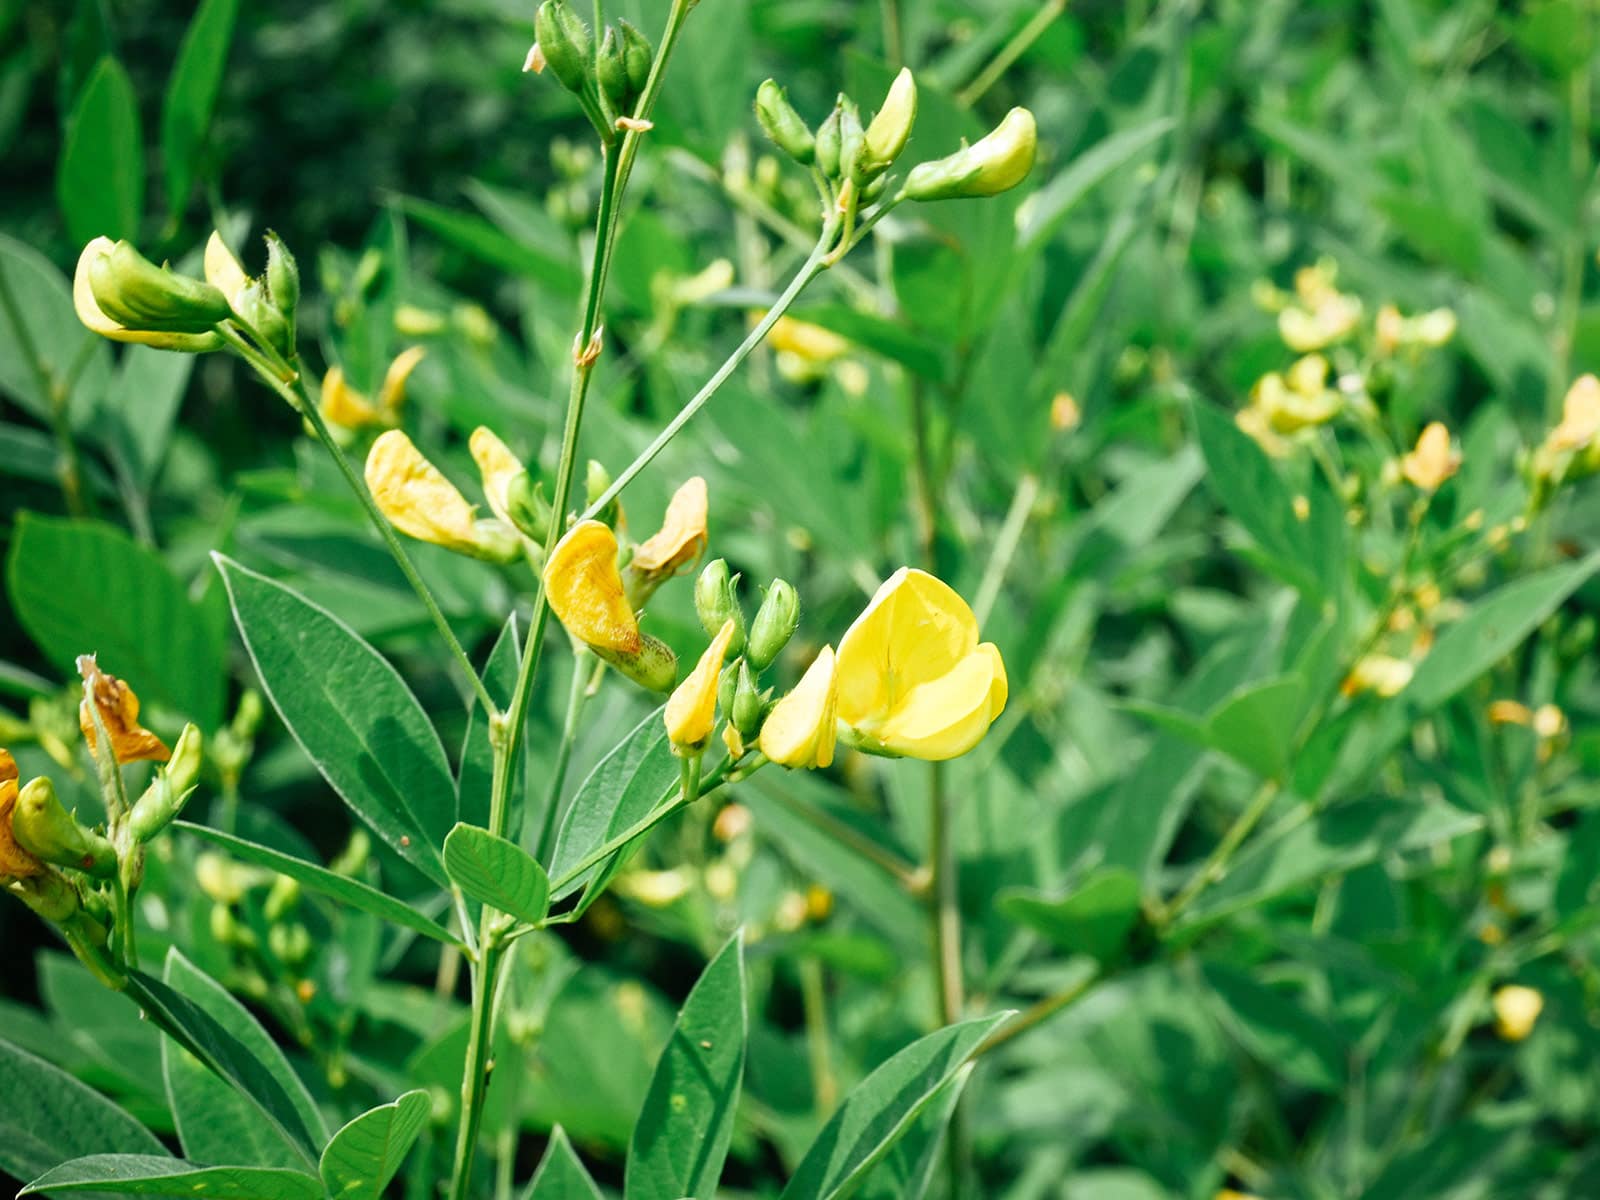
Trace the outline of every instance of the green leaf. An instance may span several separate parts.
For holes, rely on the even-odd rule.
[[[101,438],[115,447],[133,481],[143,489],[149,489],[163,461],[175,419],[198,356],[171,352],[141,345],[129,345],[123,352],[100,418],[108,428]]]
[[[1072,156],[1067,167],[1027,199],[1019,213],[1019,242],[1025,253],[1043,247],[1076,205],[1098,185],[1120,168],[1134,161],[1169,132],[1175,123],[1171,117],[1162,117],[1108,136],[1087,150]]]
[[[263,867],[294,879],[307,889],[443,943],[462,945],[460,939],[447,929],[405,903],[359,880],[335,873],[319,865],[215,829],[180,820],[173,825],[223,848],[238,860]]]
[[[1266,778],[1277,778],[1286,767],[1300,715],[1304,684],[1298,676],[1287,676],[1250,685],[1235,693],[1210,715],[1207,726],[1209,744]]]
[[[126,680],[146,703],[164,706],[208,729],[220,724],[224,670],[221,631],[208,609],[191,601],[182,585],[156,553],[107,523],[24,514],[19,518],[7,563],[7,585],[20,624],[61,671],[72,672],[76,656],[97,651],[101,668]]]
[[[1428,710],[1445,702],[1517,647],[1600,568],[1600,551],[1574,563],[1552,568],[1509,582],[1472,605],[1464,617],[1446,628],[1419,667],[1403,695],[1410,704]]]
[[[34,1180],[18,1196],[42,1193],[59,1194],[84,1191],[129,1195],[180,1196],[204,1200],[323,1200],[321,1184],[309,1175],[285,1169],[241,1166],[203,1166],[166,1157],[135,1154],[97,1154],[68,1161]]]
[[[557,839],[549,872],[552,880],[560,879],[589,854],[660,806],[679,786],[679,763],[672,754],[659,708],[640,721],[609,754],[596,765],[575,796],[563,820]],[[614,855],[610,863],[588,869],[555,889],[551,901],[559,901],[594,880],[589,896],[596,895],[614,870],[619,857]]]
[[[274,1072],[266,1066],[227,1028],[204,1007],[144,972],[131,972],[126,994],[142,1007],[149,1019],[213,1071],[253,1102],[304,1158],[308,1167],[314,1165],[321,1138],[305,1123],[297,1103]]]
[[[14,315],[7,304],[0,304],[0,391],[12,397],[34,417],[47,424],[52,418],[52,387],[71,377],[80,358],[86,354],[68,405],[73,427],[83,426],[110,376],[110,352],[104,340],[86,330],[77,319],[67,280],[52,262],[34,248],[0,234],[0,268],[6,293],[17,305]],[[54,453],[39,462],[52,479]]]
[[[427,201],[402,197],[397,204],[406,216],[459,250],[482,263],[545,285],[557,296],[576,295],[581,278],[570,264],[553,257],[537,247],[517,240],[480,217],[455,211]]]
[[[137,97],[126,71],[113,57],[102,58],[86,82],[68,120],[56,180],[57,196],[71,241],[80,247],[96,237],[137,240],[143,215],[145,168]]]
[[[679,1014],[674,1030],[657,1064],[648,1093],[631,1137],[625,1175],[624,1200],[713,1200],[732,1135],[744,1067],[748,1021],[742,935],[736,934],[704,970]]]
[[[883,1156],[968,1059],[985,1037],[1011,1016],[1008,1012],[945,1027],[907,1046],[878,1067],[849,1094],[815,1140],[782,1193],[782,1200],[829,1200],[846,1195],[851,1186]]]
[[[237,625],[267,694],[297,742],[341,798],[400,855],[441,886],[449,886],[438,852],[453,822],[455,788],[443,748],[422,707],[395,669],[344,623],[289,588],[218,554],[213,555],[229,593]]]
[[[12,1099],[0,1106],[0,1171],[19,1179],[33,1178],[59,1163],[63,1158],[104,1151],[161,1155],[165,1148],[141,1123],[96,1091],[55,1066],[6,1041],[0,1039],[0,1094]]]
[[[602,1195],[576,1154],[563,1128],[557,1124],[552,1131],[543,1159],[521,1200],[602,1200]]]
[[[418,1089],[406,1093],[394,1101],[363,1113],[338,1130],[323,1152],[320,1163],[320,1175],[332,1200],[379,1200],[388,1182],[396,1173],[431,1112],[431,1103],[426,1090]]]
[[[1204,977],[1224,1006],[1226,1024],[1253,1056],[1291,1082],[1327,1092],[1338,1092],[1346,1078],[1345,1049],[1333,1028],[1304,1008],[1298,999],[1281,989],[1260,982],[1248,973],[1217,963],[1205,964]]]
[[[1141,893],[1139,877],[1124,867],[1108,867],[1095,871],[1077,887],[1060,897],[1050,898],[1030,889],[1011,888],[1001,893],[996,902],[1003,916],[1038,932],[1063,952],[1085,954],[1105,964],[1119,955],[1139,916]]]
[[[537,925],[544,920],[549,908],[549,881],[541,865],[518,845],[479,827],[458,823],[446,838],[444,846],[445,871],[467,896],[531,925]]]
[[[918,1200],[926,1193],[940,1161],[939,1151],[946,1128],[972,1072],[971,1063],[957,1071],[915,1119],[910,1128],[897,1139],[885,1155],[866,1171],[851,1195],[853,1200]]]
[[[184,35],[166,92],[162,115],[161,137],[165,174],[169,223],[176,223],[186,208],[218,94],[235,25],[238,0],[203,0]]]

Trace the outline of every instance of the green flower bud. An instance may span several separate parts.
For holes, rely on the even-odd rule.
[[[310,954],[311,944],[309,934],[305,926],[297,923],[292,925],[276,924],[268,928],[268,948],[281,962],[293,965],[301,962]]]
[[[736,630],[727,650],[729,657],[735,657],[742,653],[745,642],[744,618],[736,597],[737,576],[731,577],[725,560],[717,559],[707,564],[697,578],[694,595],[696,611],[701,624],[708,636],[715,637],[729,618],[735,620]]]
[[[758,121],[768,139],[801,165],[809,165],[816,159],[816,137],[789,102],[783,88],[771,79],[767,79],[758,88],[755,101],[755,111]]]
[[[650,691],[664,694],[672,691],[677,681],[677,659],[673,651],[664,643],[650,635],[641,633],[639,646],[630,652],[595,646],[590,648],[626,677]]]
[[[301,893],[300,883],[288,876],[278,875],[274,881],[263,904],[263,914],[268,921],[276,922],[282,919],[298,904]]]
[[[1037,148],[1036,125],[1033,115],[1026,109],[1018,107],[1011,110],[997,127],[978,142],[942,159],[920,164],[909,173],[904,191],[908,198],[922,201],[956,198],[991,196],[1008,190],[1022,181],[1033,167]]]
[[[858,109],[854,102],[841,95],[839,99],[840,122],[839,129],[840,142],[838,160],[838,173],[841,178],[853,177],[864,143],[864,133]]]
[[[507,516],[518,529],[537,544],[542,545],[547,537],[553,517],[553,510],[543,491],[543,481],[537,481],[525,470],[513,479],[506,491]]]
[[[535,32],[540,51],[558,81],[570,91],[581,95],[589,87],[593,43],[587,24],[560,0],[545,0],[535,15]]]
[[[605,29],[596,58],[596,78],[602,100],[609,108],[612,116],[626,115],[631,112],[632,100],[624,59],[624,52],[621,40],[613,26]]]
[[[129,330],[187,333],[203,333],[232,315],[224,292],[208,283],[176,274],[145,259],[129,242],[121,241],[89,263],[89,283],[96,304],[104,315]]]
[[[917,112],[917,89],[909,69],[902,68],[892,83],[883,105],[865,131],[860,152],[856,159],[852,176],[859,185],[867,184],[887,169],[903,150],[910,136]]]
[[[135,839],[140,842],[148,841],[178,815],[197,783],[201,764],[202,738],[199,729],[191,723],[185,726],[173,750],[171,758],[162,767],[143,795],[133,805],[129,815],[129,827]]]
[[[775,579],[767,592],[764,600],[751,626],[748,639],[747,654],[750,664],[758,672],[765,670],[776,658],[790,639],[798,625],[800,608],[798,596],[793,586],[781,579]]]
[[[836,180],[839,176],[842,108],[837,103],[834,109],[818,128],[815,139],[815,162],[827,178]]]
[[[294,353],[293,336],[289,321],[268,295],[268,290],[260,280],[251,280],[233,297],[233,311],[239,319],[261,334],[272,347],[288,357]]]
[[[114,876],[118,862],[115,850],[107,838],[80,824],[62,807],[50,778],[38,777],[21,789],[12,816],[12,827],[17,843],[37,857],[54,865],[70,867],[106,878]]]
[[[81,899],[76,886],[67,878],[53,869],[47,869],[40,874],[12,880],[4,887],[21,899],[37,916],[53,923],[65,922],[80,910]]]
[[[760,728],[765,706],[764,700],[756,676],[745,659],[738,663],[738,677],[732,701],[728,707],[731,721],[742,737],[748,741],[754,738]]]
[[[630,105],[645,90],[654,59],[654,50],[648,37],[628,21],[619,18],[617,25],[621,32],[623,61],[631,94]]]
[[[253,738],[259,727],[264,711],[260,693],[253,688],[247,688],[240,698],[239,704],[230,727],[233,733],[240,738],[249,739]]]
[[[587,505],[592,505],[602,496],[611,485],[612,478],[608,470],[599,461],[591,459],[587,463],[585,484]],[[595,518],[603,523],[611,526],[615,523],[619,509],[619,501],[614,498]]]
[[[265,238],[267,249],[267,263],[266,276],[271,302],[292,326],[301,294],[300,278],[296,260],[283,241],[275,232],[268,231]]]

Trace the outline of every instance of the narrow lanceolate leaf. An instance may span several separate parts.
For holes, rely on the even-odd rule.
[[[879,1160],[863,1174],[852,1195],[852,1200],[919,1200],[926,1192],[941,1158],[939,1151],[947,1126],[973,1069],[970,1063],[958,1071],[924,1108],[911,1125]]]
[[[324,1150],[320,1165],[322,1179],[332,1200],[379,1200],[387,1183],[392,1179],[429,1116],[431,1105],[426,1090],[418,1089],[406,1093],[393,1102],[373,1109],[355,1118],[337,1132]]]
[[[316,864],[217,830],[179,820],[174,825],[223,848],[236,859],[266,868],[294,879],[307,889],[438,941],[460,945],[460,939],[453,933],[403,902],[359,880],[338,874]]]
[[[203,0],[182,39],[163,105],[161,134],[169,219],[176,220],[186,207],[212,117],[234,29],[238,0]]]
[[[219,555],[213,555],[230,596],[237,625],[267,693],[293,736],[330,784],[358,816],[402,856],[437,883],[448,885],[438,851],[454,819],[455,787],[441,743],[419,702],[392,666],[343,622],[287,587]]]
[[[201,1200],[322,1200],[322,1185],[312,1176],[281,1168],[203,1166],[167,1157],[131,1154],[98,1154],[68,1161],[32,1181],[19,1195],[46,1193],[53,1195],[82,1192],[169,1197],[181,1196]]]
[[[126,70],[113,57],[102,58],[86,82],[69,119],[57,173],[57,195],[71,240],[79,246],[101,235],[114,239],[137,239],[142,220],[145,183],[145,166],[136,92]]]
[[[874,1163],[881,1159],[968,1059],[985,1037],[1011,1015],[1003,1013],[942,1028],[906,1047],[882,1064],[851,1092],[815,1140],[783,1192],[780,1200],[828,1200],[845,1195]]]
[[[539,863],[517,845],[486,830],[458,823],[445,840],[444,861],[446,872],[467,896],[535,926],[545,918],[549,905],[549,881]]]
[[[574,1151],[564,1130],[557,1124],[552,1133],[543,1159],[521,1200],[602,1200],[601,1193]]]
[[[156,1156],[166,1152],[159,1141],[137,1120],[96,1091],[55,1066],[0,1039],[0,1095],[12,1099],[0,1105],[0,1171],[20,1180],[40,1175],[67,1157],[105,1150]]]
[[[659,1060],[639,1118],[632,1133],[625,1174],[624,1200],[710,1200],[715,1194],[730,1141],[744,1067],[747,1024],[742,936],[736,935],[704,970],[680,1013],[672,1035]]]

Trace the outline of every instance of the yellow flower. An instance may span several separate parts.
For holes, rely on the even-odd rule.
[[[1391,698],[1408,686],[1414,674],[1414,666],[1410,661],[1383,654],[1370,654],[1358,661],[1341,686],[1344,696],[1352,696],[1365,692],[1371,692],[1383,698]]]
[[[1500,699],[1490,703],[1487,712],[1488,719],[1492,725],[1514,724],[1524,726],[1532,725],[1533,713],[1526,705],[1514,700]]]
[[[12,827],[12,816],[19,792],[17,770],[9,752],[0,751],[0,805],[0,879],[33,877],[43,872],[44,864],[35,856],[16,842]]]
[[[517,535],[498,520],[477,518],[475,507],[418,451],[406,434],[398,430],[388,430],[375,441],[366,460],[365,475],[367,486],[382,513],[397,529],[411,537],[475,557],[502,562],[512,561],[520,553]]]
[[[117,762],[124,763],[141,760],[167,761],[171,752],[160,738],[139,724],[140,701],[130,686],[121,679],[100,671],[95,655],[78,656],[76,664],[85,685],[85,697],[79,707],[79,726],[91,750],[96,752],[98,739],[94,714],[96,709],[112,743],[112,748]]]
[[[575,525],[555,546],[544,573],[550,608],[569,632],[590,647],[626,653],[638,649],[641,637],[635,613],[627,601],[617,561],[618,548],[613,530],[599,521],[588,520]]]
[[[738,626],[730,617],[724,623],[692,671],[673,692],[664,709],[664,719],[669,739],[675,751],[693,753],[703,750],[714,728],[720,677],[727,651]]]
[[[405,398],[407,382],[410,375],[426,353],[424,347],[414,346],[405,350],[391,362],[375,403],[349,384],[341,366],[335,365],[326,373],[322,385],[319,406],[321,413],[330,424],[349,430],[355,430],[380,425],[393,427],[398,423]]]
[[[771,761],[790,768],[826,768],[833,762],[837,730],[837,709],[838,699],[835,652],[831,646],[824,646],[794,689],[780,700],[764,720],[759,737],[760,750]]]
[[[114,341],[150,345],[159,348],[188,352],[200,352],[218,349],[223,345],[222,337],[214,332],[179,332],[132,329],[106,315],[95,296],[91,276],[92,269],[111,253],[116,244],[104,236],[91,240],[84,248],[75,271],[73,286],[74,307],[81,322],[91,331]]]
[[[220,290],[232,306],[240,293],[252,282],[236,257],[223,240],[219,232],[214,230],[207,241],[203,255],[203,264],[205,280]]]
[[[1530,1035],[1542,1011],[1544,1000],[1541,993],[1535,989],[1519,985],[1506,985],[1496,990],[1491,1001],[1497,1034],[1503,1039],[1509,1041],[1522,1041]]]
[[[478,426],[469,438],[469,450],[479,470],[484,493],[491,509],[499,519],[509,525],[516,525],[511,515],[509,493],[514,482],[526,472],[526,468],[497,435],[485,426]]]
[[[1301,353],[1319,350],[1344,339],[1352,333],[1360,321],[1362,306],[1358,298],[1338,292],[1334,285],[1336,270],[1330,262],[1299,269],[1295,279],[1295,302],[1289,304],[1279,313],[1278,324],[1281,339],[1292,349]]]
[[[1311,354],[1301,358],[1284,374],[1273,372],[1261,377],[1252,392],[1252,404],[1260,411],[1273,432],[1286,435],[1326,423],[1338,414],[1343,405],[1343,396],[1327,383],[1328,363],[1320,354]]]
[[[658,584],[696,561],[707,544],[708,497],[705,479],[695,476],[686,481],[676,492],[669,503],[660,530],[635,548],[629,568],[634,574],[651,585]]]
[[[1564,397],[1562,421],[1551,431],[1548,441],[1556,451],[1583,449],[1600,437],[1600,381],[1594,374],[1585,374],[1575,381]]]
[[[1440,422],[1431,422],[1422,432],[1413,451],[1403,456],[1401,463],[1402,474],[1412,484],[1422,490],[1434,491],[1458,471],[1461,459],[1459,452],[1453,448],[1448,428]]]
[[[851,343],[844,337],[821,326],[785,315],[775,322],[768,334],[767,343],[775,352],[792,355],[806,364],[825,365],[845,355],[851,349]]]
[[[903,567],[882,585],[839,644],[837,666],[838,716],[851,731],[854,743],[868,752],[938,761],[955,757],[972,750],[1004,707],[1007,695],[1006,671],[998,649],[991,643],[979,643],[977,623],[965,601],[946,584],[923,571]]]

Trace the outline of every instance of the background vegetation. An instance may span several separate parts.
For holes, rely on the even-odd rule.
[[[486,1132],[507,1180],[522,1183],[556,1122],[611,1186],[677,1005],[735,926],[745,927],[752,983],[750,1051],[726,1194],[773,1196],[836,1101],[889,1053],[942,1023],[920,867],[929,858],[929,787],[955,797],[966,1013],[1024,1012],[977,1062],[945,1157],[904,1155],[873,1193],[1006,1197],[1467,1197],[1596,1195],[1600,693],[1595,656],[1600,489],[1537,458],[1578,375],[1600,367],[1592,82],[1599,15],[1589,0],[1227,0],[1148,3],[702,1],[685,33],[632,189],[582,456],[620,467],[695,390],[805,257],[816,217],[812,187],[759,136],[749,101],[770,74],[814,122],[843,87],[870,109],[902,60],[924,89],[913,152],[931,157],[1024,103],[1038,115],[1041,162],[1021,192],[899,215],[805,296],[796,315],[847,340],[790,337],[759,353],[626,495],[629,520],[648,531],[683,477],[708,478],[712,545],[751,585],[786,577],[805,599],[803,632],[778,668],[789,681],[901,562],[929,565],[971,600],[1010,668],[1011,706],[977,751],[942,770],[844,756],[830,773],[772,771],[665,826],[581,924],[522,941]],[[299,253],[308,337],[365,392],[407,345],[428,351],[409,383],[404,424],[449,474],[469,479],[464,436],[482,422],[550,470],[600,161],[570,95],[522,70],[532,6],[463,0],[252,4],[5,0],[0,6],[0,269],[12,299],[0,314],[0,533],[7,569],[0,652],[0,741],[87,811],[98,803],[75,730],[72,656],[90,649],[140,691],[155,729],[234,727],[188,816],[415,894],[425,883],[353,824],[269,708],[256,730],[234,718],[257,676],[236,640],[210,549],[295,585],[396,660],[453,748],[466,736],[464,700],[419,606],[295,415],[228,358],[114,352],[75,322],[65,281],[84,241],[108,231],[180,263],[218,226],[245,247],[271,226]],[[414,1159],[446,1155],[467,1009],[430,945],[312,896],[292,898],[181,832],[153,859],[142,919],[154,962],[171,943],[250,1004],[326,1110],[343,1118],[420,1084],[438,1109]],[[156,1032],[127,1000],[97,987],[24,908],[0,904],[0,1034],[110,1094],[160,1135],[175,1133]],[[1337,413],[1260,450],[1233,419],[1297,361],[1279,317],[1314,263],[1362,313],[1326,353]],[[500,570],[420,546],[416,557],[474,658],[488,655],[514,593]],[[586,710],[566,794],[651,704],[614,680]],[[527,804],[540,805],[567,693],[565,648],[536,696]],[[1435,419],[1454,431],[1461,470],[1434,492],[1407,479],[1400,458]],[[651,627],[689,657],[703,645],[685,580],[651,604]],[[1386,343],[1379,312],[1455,314],[1444,344]],[[1492,997],[1507,983],[1537,989],[1545,1005],[1532,1031],[1496,1028]],[[607,4],[656,36],[663,3]]]

